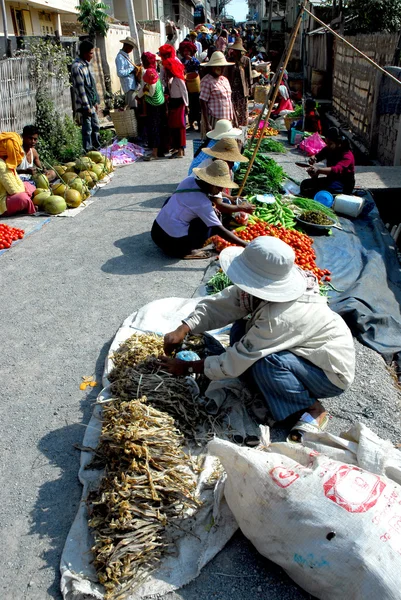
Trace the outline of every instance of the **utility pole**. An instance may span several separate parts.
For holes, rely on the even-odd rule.
[[[135,61],[138,62],[140,61],[141,51],[138,34],[136,23],[135,12],[133,0],[125,0],[131,36],[133,37],[137,44],[137,49],[134,48],[134,54],[138,53],[138,56],[135,56]],[[0,0],[2,3],[5,0]]]
[[[5,52],[7,57],[11,57],[11,42],[9,38],[8,27],[6,11],[5,0],[0,0],[1,2],[1,7],[3,22],[4,33],[5,45]]]

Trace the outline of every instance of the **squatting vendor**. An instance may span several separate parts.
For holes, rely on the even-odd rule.
[[[222,160],[216,160],[205,168],[197,168],[193,169],[194,176],[189,176],[180,183],[177,189],[164,205],[153,224],[151,234],[154,243],[168,255],[174,257],[187,259],[205,259],[211,256],[210,252],[202,249],[205,241],[212,235],[217,234],[229,242],[238,245],[245,246],[246,242],[242,241],[230,231],[223,226],[216,213],[213,204],[216,200],[216,196],[224,189],[235,189],[239,186],[232,181],[228,164]],[[241,211],[248,212],[253,212],[254,207],[250,205],[241,206]],[[219,209],[224,209],[220,204]]]
[[[328,191],[334,195],[339,194],[352,194],[355,184],[355,158],[352,152],[348,141],[340,132],[337,127],[331,127],[328,132],[325,139],[327,146],[310,158],[311,167],[307,170],[311,178],[301,182],[301,195],[306,197],[313,198],[318,191],[324,190]],[[316,164],[324,160],[328,161],[326,167],[320,166]],[[325,177],[318,177],[321,175]]]
[[[290,440],[298,443],[305,431],[322,431],[327,427],[329,417],[320,399],[338,396],[350,387],[354,379],[355,353],[351,332],[341,317],[329,308],[325,297],[320,296],[317,280],[313,274],[307,274],[295,265],[295,255],[292,248],[277,238],[262,236],[250,242],[246,248],[228,247],[219,254],[221,267],[234,285],[215,295],[201,299],[193,313],[174,331],[164,337],[165,354],[169,355],[180,345],[188,333],[198,334],[233,323],[229,348],[219,356],[210,356],[203,360],[188,362],[166,356],[161,359],[162,368],[177,376],[183,376],[192,373],[204,373],[210,380],[221,380],[244,376],[249,386],[262,396],[253,412],[262,423],[270,411],[275,421],[281,421],[292,415],[297,415],[299,419],[291,431]]]

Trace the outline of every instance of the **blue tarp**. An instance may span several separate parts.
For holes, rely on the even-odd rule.
[[[332,291],[329,295],[331,308],[342,316],[349,326],[356,338],[382,355],[387,362],[401,358],[401,268],[397,255],[394,241],[385,227],[370,193],[362,192],[366,200],[362,214],[356,219],[340,218],[343,231],[334,228],[331,235],[313,236],[318,265],[332,271],[332,283],[341,293]]]

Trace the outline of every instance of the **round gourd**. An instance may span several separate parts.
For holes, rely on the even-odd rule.
[[[61,213],[65,211],[67,207],[66,202],[63,197],[55,195],[50,195],[45,201],[43,205],[44,210],[48,213],[52,215],[56,215]]]

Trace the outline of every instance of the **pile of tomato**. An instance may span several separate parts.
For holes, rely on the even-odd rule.
[[[11,246],[13,242],[24,237],[24,230],[12,227],[5,224],[0,224],[0,250],[7,249]]]
[[[316,256],[312,246],[313,240],[307,235],[296,230],[291,230],[278,226],[271,225],[261,222],[259,222],[240,231],[236,232],[237,236],[246,241],[250,241],[262,235],[269,235],[280,239],[292,247],[296,255],[295,262],[298,266],[305,270],[313,272],[320,282],[324,277],[326,281],[330,281],[330,271],[318,268],[315,262]]]
[[[316,255],[312,247],[313,241],[310,237],[305,234],[295,230],[290,230],[280,226],[270,225],[260,221],[234,232],[239,238],[245,241],[250,241],[260,236],[272,236],[280,239],[292,247],[295,253],[295,263],[301,268],[315,274],[319,282],[323,279],[328,282],[331,280],[329,270],[320,269],[315,263]],[[208,240],[208,243],[213,242],[218,252],[227,247],[235,245],[227,242],[219,236],[214,236]]]

